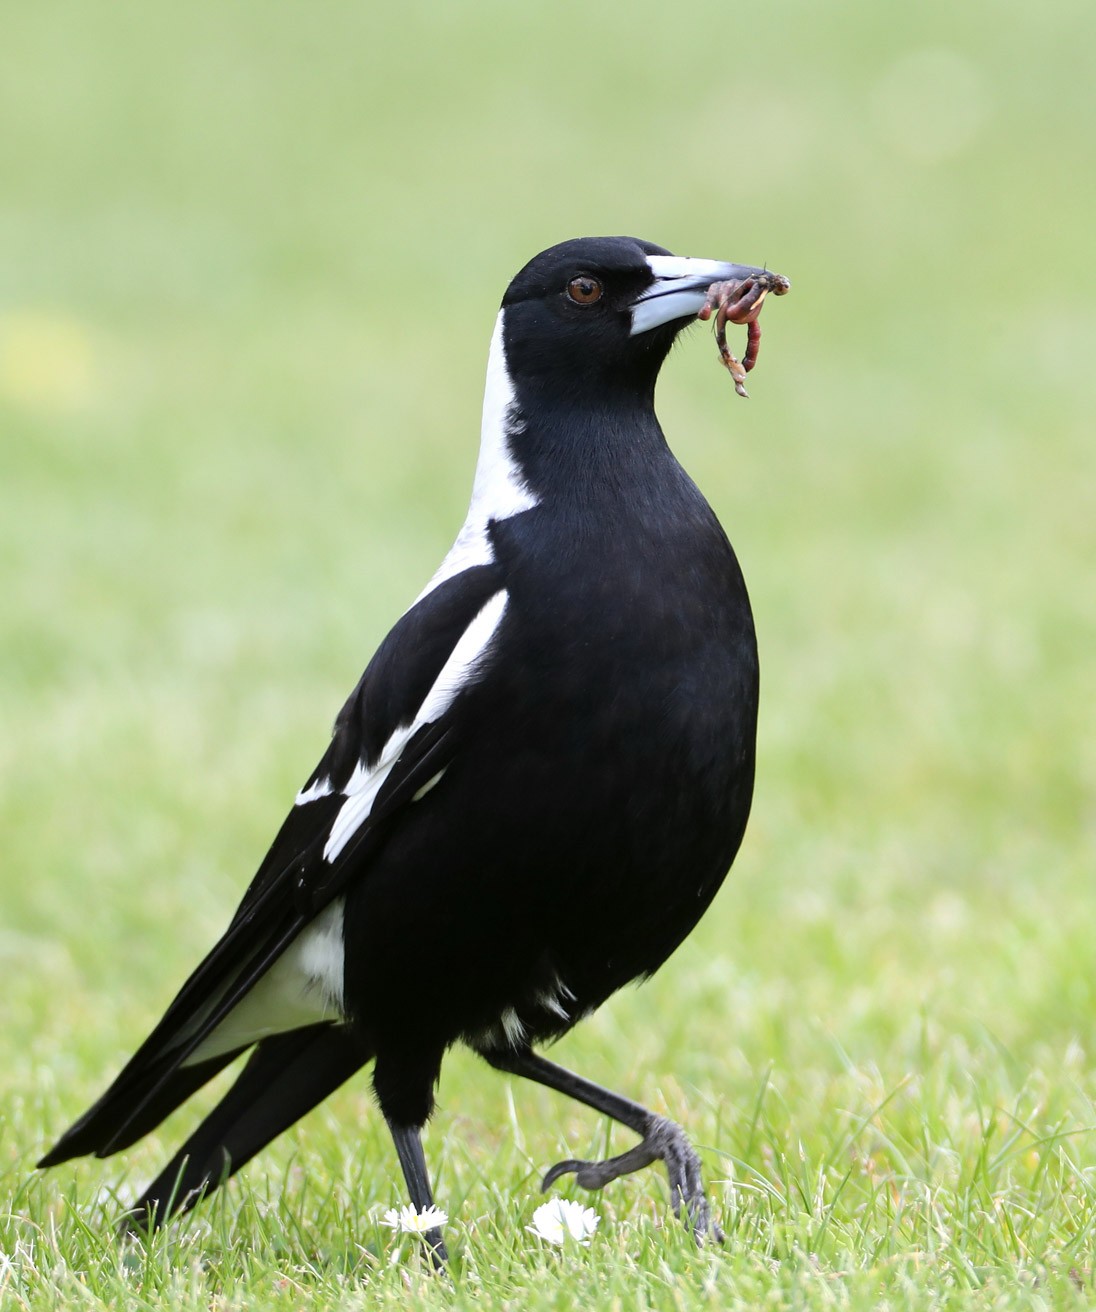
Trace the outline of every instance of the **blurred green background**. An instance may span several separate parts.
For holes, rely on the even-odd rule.
[[[694,255],[768,264],[793,279],[793,295],[770,305],[749,403],[737,400],[703,328],[677,349],[660,383],[659,410],[671,443],[719,512],[739,552],[755,604],[764,667],[756,812],[735,872],[703,926],[653,984],[623,996],[559,1050],[595,1077],[703,1116],[702,1139],[753,1102],[768,1070],[801,1134],[826,1120],[829,1081],[870,1068],[886,1090],[950,1052],[1007,1052],[1014,1093],[1037,1070],[1081,1120],[1094,1090],[1085,1055],[1096,1037],[1094,978],[1096,411],[1096,9],[1081,0],[915,5],[656,3],[206,3],[0,5],[0,1006],[0,1090],[9,1112],[1,1159],[18,1173],[98,1090],[224,924],[284,810],[325,744],[328,723],[379,639],[431,572],[462,521],[474,462],[487,340],[505,283],[538,249],[575,234],[630,233]],[[444,1112],[503,1138],[501,1082],[456,1054],[441,1090]],[[589,1124],[547,1101],[538,1124]],[[119,1168],[79,1167],[89,1194]]]

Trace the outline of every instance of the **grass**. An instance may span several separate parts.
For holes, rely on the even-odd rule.
[[[4,5],[0,62],[0,598],[0,965],[0,1303],[5,1308],[1089,1307],[1096,1288],[1094,745],[1096,278],[1090,257],[1093,15],[1081,3],[881,9],[790,0],[748,11],[702,0],[676,8],[476,4],[274,6]],[[604,1150],[607,1127],[546,1093],[511,1085],[459,1052],[447,1064],[428,1148],[455,1258],[442,1280],[378,1223],[403,1192],[364,1080],[345,1088],[203,1209],[143,1250],[114,1240],[119,1197],[142,1184],[194,1118],[189,1110],[124,1157],[34,1173],[36,1155],[103,1086],[222,926],[364,659],[449,546],[469,487],[487,336],[505,280],[534,251],[567,235],[630,230],[686,253],[770,263],[793,278],[793,295],[771,307],[751,402],[737,402],[702,331],[675,352],[659,392],[664,427],[731,531],[750,583],[761,636],[764,693],[757,802],[743,854],[711,914],[653,983],[618,998],[556,1049],[558,1058],[681,1119],[700,1145],[729,1244],[698,1252],[674,1224],[657,1171],[619,1181],[594,1200],[604,1220],[589,1248],[549,1252],[527,1232],[540,1171],[558,1157]]]

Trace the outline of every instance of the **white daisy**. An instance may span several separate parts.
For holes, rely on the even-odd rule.
[[[448,1220],[448,1214],[433,1205],[419,1212],[412,1206],[408,1205],[399,1209],[393,1208],[386,1210],[381,1223],[400,1233],[424,1234],[428,1231],[443,1226]]]
[[[587,1246],[600,1221],[600,1216],[592,1209],[570,1200],[554,1198],[536,1209],[533,1215],[533,1223],[527,1229],[549,1243],[560,1246],[570,1239]]]

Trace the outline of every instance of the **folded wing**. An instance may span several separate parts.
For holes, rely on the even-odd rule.
[[[224,935],[181,988],[165,1014],[104,1095],[67,1132],[39,1164],[46,1166],[91,1152],[104,1157],[138,1140],[243,1050],[278,1033],[341,1020],[341,896],[354,881],[368,878],[370,862],[395,824],[414,823],[414,802],[426,794],[454,758],[469,727],[459,713],[464,693],[490,675],[491,655],[509,600],[496,566],[479,565],[447,580],[423,596],[389,633],[337,718],[330,745],[285,820]]]

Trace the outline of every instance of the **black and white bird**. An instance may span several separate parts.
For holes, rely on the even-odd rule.
[[[759,669],[751,611],[739,565],[715,514],[670,451],[654,411],[655,380],[677,334],[696,317],[713,282],[759,274],[750,267],[678,256],[633,238],[578,238],[541,252],[509,284],[491,338],[479,455],[468,517],[437,572],[385,639],[337,718],[329,748],[299,794],[228,927],[111,1086],[39,1163],[46,1167],[86,1153],[104,1157],[132,1145],[237,1056],[250,1053],[235,1083],[133,1206],[131,1224],[154,1227],[209,1192],[366,1063],[416,1211],[434,1204],[420,1138],[447,1048],[461,1041],[499,1070],[530,1079],[572,1097],[637,1132],[640,1144],[609,1161],[563,1161],[547,1173],[544,1188],[566,1171],[592,1189],[659,1159],[668,1169],[673,1203],[700,1237],[720,1235],[705,1199],[697,1155],[676,1124],[545,1059],[534,1046],[564,1034],[626,983],[652,975],[694,927],[720,886],[742,840],[753,792]],[[429,1236],[440,1261],[446,1249],[437,1229]]]

